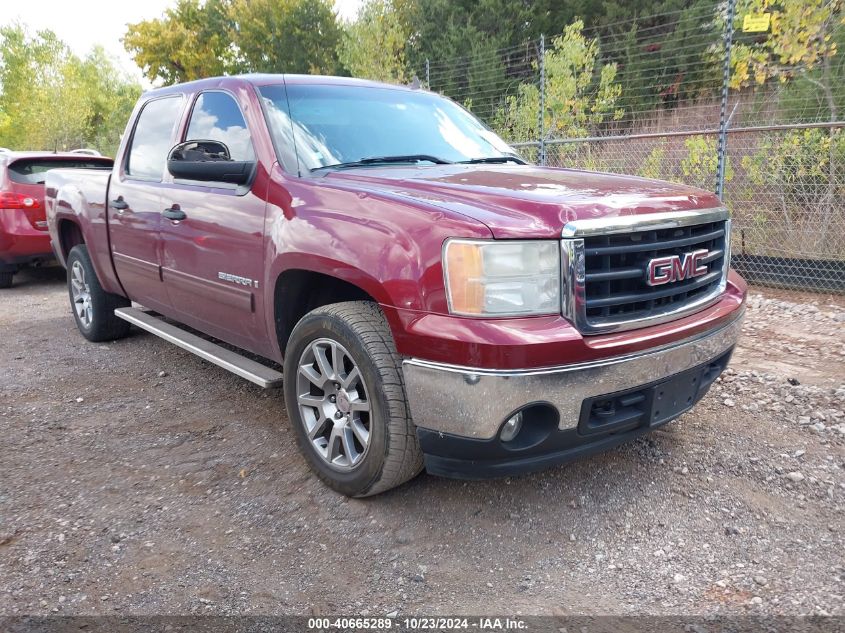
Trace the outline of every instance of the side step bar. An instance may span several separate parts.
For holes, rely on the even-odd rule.
[[[237,353],[186,331],[142,310],[130,307],[115,309],[115,315],[167,341],[264,388],[280,388],[282,384],[282,373],[256,362]]]

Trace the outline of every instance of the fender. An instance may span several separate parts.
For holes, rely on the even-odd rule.
[[[324,181],[316,187],[313,179],[289,177],[277,165],[273,171],[265,221],[265,266],[264,293],[271,293],[280,275],[288,270],[297,269],[334,277],[359,288],[375,299],[383,307],[397,339],[401,337],[401,323],[391,308],[424,313],[446,313],[447,309],[441,257],[442,244],[448,238],[457,235],[469,238],[492,238],[492,233],[485,225],[458,213],[451,213],[433,205],[337,186]],[[265,294],[266,323],[275,324],[274,300]],[[271,336],[273,351],[282,357],[275,336]]]
[[[61,221],[68,220],[76,224],[80,230],[91,257],[92,263],[100,283],[107,292],[122,296],[126,296],[117,276],[111,258],[105,198],[111,174],[94,172],[85,175],[81,185],[79,172],[73,172],[73,181],[68,181],[60,169],[51,171],[47,173],[46,193],[48,226],[52,243],[60,263],[64,266],[66,254],[62,252],[59,227]]]

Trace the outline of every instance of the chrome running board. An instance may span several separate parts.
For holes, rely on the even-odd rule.
[[[237,353],[184,330],[142,310],[130,307],[114,309],[116,316],[206,360],[259,386],[270,389],[282,387],[282,373],[243,356]]]

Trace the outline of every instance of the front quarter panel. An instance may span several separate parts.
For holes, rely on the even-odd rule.
[[[347,186],[330,184],[323,179],[289,177],[276,164],[269,192],[266,226],[266,260],[269,264],[264,284],[267,293],[272,292],[279,275],[288,270],[299,269],[320,273],[341,279],[361,288],[387,309],[393,307],[408,311],[447,313],[441,257],[442,244],[448,237],[489,238],[493,235],[484,225],[457,214],[385,194],[375,194]],[[274,302],[267,297],[268,324],[274,322]]]

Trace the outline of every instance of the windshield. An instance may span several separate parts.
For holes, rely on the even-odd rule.
[[[301,172],[377,157],[428,156],[445,163],[516,155],[511,147],[467,111],[449,100],[428,92],[357,86],[325,85],[287,85],[287,94],[284,85],[273,85],[260,88],[277,148],[295,147]],[[399,159],[385,162],[404,162]]]

